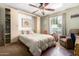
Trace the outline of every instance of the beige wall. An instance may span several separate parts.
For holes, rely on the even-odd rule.
[[[34,21],[35,25],[34,23],[35,27],[35,31],[36,33],[40,33],[40,28],[41,30],[40,25],[40,20],[41,20],[39,16],[36,16]]]
[[[18,14],[17,10],[13,9],[11,9],[11,42],[16,42],[18,38],[19,34],[18,27]]]
[[[66,31],[68,35],[70,29],[75,29],[73,28],[78,29],[79,29],[79,17],[73,18],[71,18],[71,15],[75,14],[79,14],[79,6],[75,7],[62,11],[55,13],[54,14],[43,17],[42,16],[41,25],[41,31],[44,31],[45,26],[48,31],[48,23],[49,17],[58,16],[56,15],[61,15],[65,14],[64,18],[63,19],[65,18],[66,22],[65,20],[66,24]],[[46,23],[46,25],[43,24]]]

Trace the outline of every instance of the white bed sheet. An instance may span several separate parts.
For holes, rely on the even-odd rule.
[[[36,56],[41,55],[42,51],[46,50],[49,46],[50,47],[55,44],[55,42],[54,37],[50,35],[40,34],[23,34],[21,35],[20,35],[19,39],[21,39],[19,40],[25,44],[25,45],[29,47],[29,51],[34,55]]]

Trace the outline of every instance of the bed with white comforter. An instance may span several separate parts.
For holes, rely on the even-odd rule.
[[[46,50],[47,48],[53,46],[51,45],[55,45],[55,41],[53,36],[49,35],[41,34],[21,34],[19,38],[19,40],[23,43],[28,47],[29,47],[29,50],[33,55],[38,56],[36,55],[41,55],[42,51]]]

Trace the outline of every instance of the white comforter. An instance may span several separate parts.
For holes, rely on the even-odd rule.
[[[28,46],[31,53],[36,56],[37,55],[41,55],[42,51],[46,50],[49,46],[50,47],[55,44],[55,42],[54,37],[50,35],[40,34],[31,34],[23,35],[25,34],[21,35],[20,36],[20,41],[22,42],[27,46]]]

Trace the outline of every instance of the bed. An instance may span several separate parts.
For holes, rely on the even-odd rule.
[[[37,56],[41,55],[42,51],[46,50],[47,48],[52,46],[55,45],[55,41],[53,36],[49,35],[41,34],[33,33],[35,34],[22,34],[19,36],[19,40],[23,43],[28,47],[29,47],[29,51],[35,56]]]

